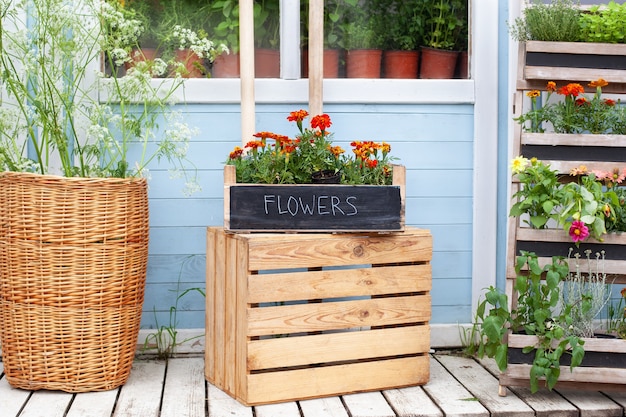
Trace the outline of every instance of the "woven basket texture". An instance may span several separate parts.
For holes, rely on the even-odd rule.
[[[147,186],[146,179],[71,178],[23,173],[0,173],[0,336],[5,376],[12,387],[33,390],[45,389],[78,392],[109,390],[124,384],[128,378],[136,350],[144,293],[147,262],[149,229]]]

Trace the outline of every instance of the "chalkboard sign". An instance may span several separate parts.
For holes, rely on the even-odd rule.
[[[241,185],[229,186],[229,202],[226,207],[229,211],[225,217],[225,229],[237,231],[287,231],[291,230],[314,231],[402,231],[404,227],[404,209],[400,186],[340,185]]]

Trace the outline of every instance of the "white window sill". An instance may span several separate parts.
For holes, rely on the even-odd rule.
[[[473,104],[475,100],[474,80],[426,80],[422,79],[410,80],[384,79],[325,79],[323,85],[323,101],[328,104],[333,103],[444,104]],[[179,100],[189,103],[240,103],[240,79],[187,79]],[[260,103],[308,103],[309,85],[308,79],[291,80],[273,79],[255,79],[255,102]]]

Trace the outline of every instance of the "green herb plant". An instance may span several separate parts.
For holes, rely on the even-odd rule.
[[[553,0],[548,5],[538,0],[531,3],[523,11],[523,16],[516,19],[513,23],[509,25],[509,33],[514,40],[522,42],[530,40],[545,41],[551,41],[574,42],[579,41],[581,29],[580,25],[580,12],[577,7],[578,3],[571,0]]]
[[[510,331],[523,333],[537,336],[537,345],[523,348],[523,353],[535,352],[530,373],[531,392],[535,392],[539,389],[540,381],[545,379],[545,385],[550,389],[554,388],[560,375],[560,360],[564,354],[571,355],[570,370],[580,365],[584,356],[584,341],[568,331],[573,323],[572,304],[563,304],[561,294],[562,284],[569,275],[569,267],[563,257],[552,257],[552,261],[541,268],[538,257],[535,253],[522,251],[515,264],[516,278],[514,288],[517,293],[517,303],[515,309],[509,310],[508,296],[492,286],[487,290],[484,300],[478,305],[476,317],[480,325],[480,336],[477,352],[477,356],[494,358],[500,370],[505,371],[508,364],[508,346],[505,335]]]
[[[626,43],[626,4],[619,4],[612,0],[602,6],[596,5],[591,7],[588,13],[583,13],[580,18],[581,34],[581,40],[585,42],[612,43]]]

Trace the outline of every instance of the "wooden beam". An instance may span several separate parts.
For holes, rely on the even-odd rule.
[[[242,144],[247,143],[255,132],[255,121],[254,66],[254,29],[253,0],[239,0],[239,16],[240,30],[239,34],[240,50],[240,71],[241,93],[241,124]]]
[[[324,25],[323,21],[324,9],[324,4],[323,0],[310,0],[309,3],[309,100],[309,112],[313,115],[318,115],[323,113],[323,53]]]

